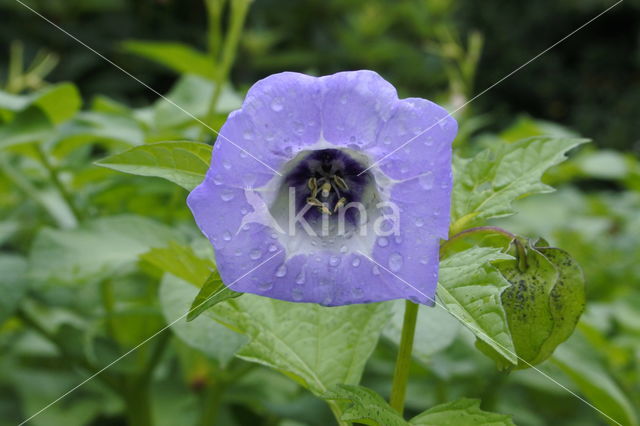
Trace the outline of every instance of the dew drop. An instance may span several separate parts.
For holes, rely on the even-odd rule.
[[[342,245],[340,248],[340,253],[345,253],[349,250],[348,249],[346,245]]]
[[[380,275],[380,271],[377,265],[374,265],[372,268],[372,274],[376,276],[378,276]]]
[[[277,112],[282,111],[283,107],[282,102],[280,98],[274,98],[274,99],[271,104],[271,107],[273,111]]]
[[[416,227],[422,227],[424,224],[424,219],[421,217],[416,217],[414,220]]]
[[[273,287],[273,282],[263,282],[258,285],[258,288],[263,291],[268,291],[272,289]]]
[[[275,244],[271,244],[270,246],[269,244],[268,251],[271,252],[275,252],[277,250],[277,246]]]
[[[429,171],[423,175],[422,175],[418,178],[419,182],[419,183],[423,189],[427,190],[431,190],[433,187],[434,182],[433,173]]]
[[[356,141],[356,137],[355,136],[351,136],[350,138],[350,142],[352,142],[352,143]]]
[[[345,104],[347,103],[347,97],[348,96],[344,95],[340,97],[340,103],[344,105]]]
[[[252,140],[254,137],[254,136],[253,132],[249,130],[245,130],[243,133],[243,135],[244,139],[248,140]]]
[[[222,191],[220,197],[223,201],[227,202],[233,199],[235,195],[233,191],[229,189],[226,189]]]
[[[387,238],[385,237],[380,237],[377,241],[378,246],[383,247],[384,247],[388,246],[389,242]]]
[[[396,244],[401,244],[402,242],[402,238],[399,236],[395,236],[394,241],[395,239]]]
[[[228,170],[231,169],[231,164],[229,162],[225,161],[223,161],[222,164],[224,168]]]
[[[388,145],[391,143],[391,140],[389,136],[385,136],[383,139],[383,144]]]
[[[388,263],[389,269],[394,272],[397,272],[402,268],[403,264],[403,256],[398,253],[393,253],[389,258]]]
[[[259,259],[262,255],[262,254],[261,250],[257,249],[255,249],[250,252],[250,258],[254,260],[255,260]]]
[[[331,256],[329,260],[329,265],[334,267],[339,265],[341,261],[341,258],[338,256]]]
[[[360,265],[361,261],[359,257],[354,257],[351,263],[351,265],[354,267],[358,267]]]
[[[223,235],[223,239],[226,241],[230,241],[232,238],[232,236],[230,232],[229,231],[225,231]]]
[[[215,176],[213,179],[214,184],[217,185],[221,185],[223,183],[219,176]]]
[[[240,213],[243,215],[246,215],[248,212],[247,208],[244,207],[240,209]]]
[[[304,292],[302,288],[300,287],[294,287],[291,292],[292,297],[294,301],[300,301],[302,300],[304,296]]]
[[[425,265],[429,263],[429,259],[426,257],[422,257],[419,261],[420,263]]]
[[[286,265],[283,264],[278,267],[275,273],[276,277],[283,277],[286,275],[287,271]]]
[[[353,290],[353,294],[354,298],[359,299],[363,297],[364,295],[364,290],[361,288],[354,288]]]
[[[304,268],[297,276],[295,281],[297,285],[298,284],[303,284],[305,281],[305,275]]]
[[[234,253],[236,257],[238,257],[242,256],[242,251],[240,249],[236,249]]]

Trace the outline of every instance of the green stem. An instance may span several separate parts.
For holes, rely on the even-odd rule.
[[[214,62],[217,62],[221,43],[221,19],[226,0],[206,0],[205,5],[206,3],[208,22],[208,35],[207,33],[208,41],[208,54]]]
[[[211,99],[205,121],[209,126],[214,122],[217,104],[221,94],[224,85],[227,80],[236,55],[238,46],[251,0],[232,0],[231,5],[231,21],[226,33],[222,50],[222,56],[218,65],[216,75],[214,92]],[[208,129],[204,128],[202,135],[206,134]]]
[[[331,410],[334,415],[339,426],[348,426],[351,424],[350,423],[341,419],[342,417],[342,410],[336,401],[327,401]]]
[[[224,392],[224,387],[222,383],[213,383],[208,388],[203,398],[203,405],[204,405],[200,421],[200,426],[211,426],[215,425]]]
[[[153,426],[150,401],[149,388],[148,383],[135,380],[133,380],[125,386],[124,396],[126,409],[126,415],[129,426]]]
[[[407,386],[412,358],[411,357],[415,332],[418,310],[418,305],[407,300],[405,304],[405,309],[401,340],[396,361],[390,400],[390,405],[401,414],[403,413]]]
[[[81,220],[82,216],[79,210],[76,206],[73,198],[59,178],[58,172],[57,170],[50,161],[48,156],[41,145],[37,145],[37,150],[40,159],[42,163],[47,170],[53,183],[56,187],[68,206],[77,221]]]

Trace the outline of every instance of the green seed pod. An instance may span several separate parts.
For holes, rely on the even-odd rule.
[[[563,250],[551,247],[543,240],[539,240],[534,244],[516,239],[513,244],[516,259],[495,265],[511,285],[502,292],[501,299],[516,352],[519,360],[515,366],[481,341],[476,342],[478,348],[497,362],[499,369],[524,369],[540,363],[549,358],[557,346],[571,335],[584,309],[586,297],[584,279],[580,266]]]

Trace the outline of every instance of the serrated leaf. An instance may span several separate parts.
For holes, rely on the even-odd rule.
[[[197,288],[183,280],[170,274],[165,274],[160,285],[159,296],[165,318],[177,336],[190,346],[199,350],[208,356],[216,360],[224,367],[233,357],[235,353],[246,341],[246,337],[232,331],[226,327],[206,317],[197,318],[192,322],[187,322],[184,316],[189,311],[191,302],[196,295]]]
[[[480,247],[475,247],[452,255],[441,261],[437,294],[441,302],[452,314],[475,334],[477,338],[489,345],[513,364],[517,362],[514,345],[508,327],[506,315],[501,303],[500,296],[502,291],[510,285],[490,262],[500,260],[511,259],[511,256],[504,254],[498,248]]]
[[[205,311],[223,301],[241,296],[243,293],[236,292],[225,286],[217,271],[213,271],[209,276],[202,286],[192,303],[187,317],[187,321],[191,321],[195,319]]]
[[[553,189],[539,181],[546,170],[564,160],[566,152],[579,145],[587,142],[586,139],[545,137],[539,136],[508,144],[501,144],[481,152],[471,159],[455,158],[454,163],[454,185],[452,195],[452,232],[456,233],[479,222],[492,218],[506,216],[515,212],[511,206],[512,201],[532,194],[549,192]]]
[[[96,162],[97,165],[119,171],[136,175],[160,177],[177,184],[190,191],[201,183],[208,169],[211,156],[211,146],[203,143],[183,141],[175,142],[161,142],[138,146],[124,152],[106,158]]]
[[[168,247],[158,248],[153,248],[140,256],[141,260],[145,261],[163,271],[171,274],[197,287],[201,287],[205,282],[215,267],[212,261],[197,256],[191,247],[179,244],[175,242],[171,242]]]
[[[142,41],[136,40],[130,40],[122,43],[123,49],[129,52],[161,64],[175,71],[180,74],[189,73],[196,74],[208,78],[214,77],[216,72],[214,60],[205,54],[187,45],[177,42]]]
[[[249,337],[249,343],[236,354],[241,358],[273,368],[292,378],[317,395],[322,395],[332,386],[340,383],[355,384],[359,382],[365,364],[375,347],[382,329],[389,317],[390,306],[384,303],[330,307],[323,307],[317,304],[291,303],[245,293],[243,297],[222,303],[207,312],[214,319]]]
[[[501,426],[513,426],[514,424],[509,415],[498,414],[480,410],[480,400],[463,398],[459,400],[435,406],[413,418],[409,422],[410,425],[421,426]]]
[[[14,255],[0,255],[0,324],[10,317],[18,306],[27,289],[26,271],[27,267],[27,263],[24,258]]]
[[[42,285],[52,286],[59,285],[81,285],[91,281],[122,274],[133,270],[140,254],[147,252],[150,248],[166,246],[170,241],[181,240],[181,236],[168,227],[152,220],[143,217],[123,215],[123,216],[106,217],[87,222],[79,228],[70,230],[60,230],[45,228],[38,233],[32,246],[29,258],[29,277]]]
[[[407,426],[408,424],[381,396],[374,391],[365,387],[348,385],[337,385],[323,395],[322,397],[327,400],[349,401],[349,403],[342,413],[341,420],[349,422],[354,422],[376,426]]]

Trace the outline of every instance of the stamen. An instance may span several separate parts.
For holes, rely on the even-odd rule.
[[[321,207],[325,205],[314,197],[310,197],[306,199],[307,204],[309,204],[313,206]]]
[[[315,177],[311,177],[308,181],[308,186],[311,191],[317,191],[317,182]],[[315,198],[315,195],[314,196]]]
[[[345,197],[341,197],[343,198],[340,198],[334,207],[334,210],[332,211],[336,212],[339,209],[343,207],[346,203],[346,201],[347,201]]]
[[[322,204],[321,208],[320,206],[319,208],[322,214],[332,215],[332,213],[325,204]]]
[[[335,180],[336,184],[341,190],[346,191],[348,190],[348,187],[346,183],[340,176],[336,175],[334,175],[333,178]]]

